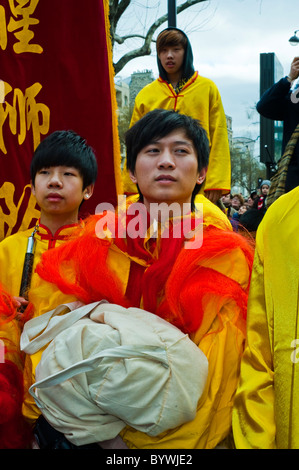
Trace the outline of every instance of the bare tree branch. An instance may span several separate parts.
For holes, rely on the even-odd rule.
[[[119,37],[116,33],[113,40],[119,44],[123,44],[127,39],[137,38],[144,39],[144,41],[146,37],[143,35],[135,34],[123,36]]]

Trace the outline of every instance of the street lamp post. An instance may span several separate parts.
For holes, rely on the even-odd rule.
[[[294,35],[289,39],[290,44],[296,46],[294,45],[298,45],[299,43],[299,38],[296,33],[299,32],[299,30],[295,30],[297,31],[294,31]]]
[[[176,27],[176,0],[168,0],[168,27]]]

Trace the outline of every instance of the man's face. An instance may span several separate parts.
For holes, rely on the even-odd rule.
[[[139,152],[137,156],[134,174],[130,173],[131,178],[134,183],[138,184],[140,191],[143,196],[143,201],[148,211],[150,210],[150,204],[166,202],[168,204],[179,203],[182,208],[184,203],[191,203],[192,194],[196,184],[201,184],[204,180],[207,168],[198,171],[198,161],[197,154],[192,141],[187,137],[183,129],[178,129],[169,134],[150,143]]]
[[[180,44],[175,46],[167,46],[163,47],[158,55],[162,65],[168,76],[173,76],[177,75],[181,73],[184,57],[184,49]]]
[[[253,198],[249,196],[248,199],[248,206],[251,207],[253,206],[254,200],[255,199],[251,199]]]
[[[241,202],[238,197],[233,197],[231,201],[231,204],[234,209],[238,210],[240,208],[241,204]]]
[[[229,207],[231,204],[231,199],[230,194],[229,194],[222,196],[221,201],[222,199],[222,201],[225,206],[225,207]]]

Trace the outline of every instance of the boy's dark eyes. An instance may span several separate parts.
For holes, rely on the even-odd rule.
[[[176,52],[178,52],[182,50],[184,48],[180,47],[173,47],[172,50]],[[167,53],[169,49],[167,48],[163,49],[161,49],[162,54],[163,53]]]
[[[68,176],[75,176],[77,175],[76,171],[68,170],[64,171],[63,170],[62,174]],[[52,171],[49,169],[42,169],[37,173],[42,174],[48,174]]]

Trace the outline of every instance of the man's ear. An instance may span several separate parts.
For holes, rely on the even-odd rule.
[[[197,184],[202,184],[204,181],[206,176],[207,170],[209,168],[205,167],[201,169],[198,175],[197,182]]]
[[[129,170],[129,174],[130,178],[133,183],[137,184],[137,179],[134,173],[133,174],[131,170]]]

